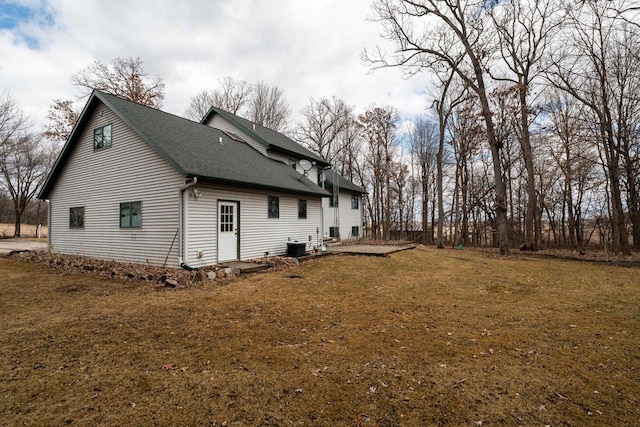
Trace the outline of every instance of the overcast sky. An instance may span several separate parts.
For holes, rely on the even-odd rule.
[[[161,76],[167,86],[163,110],[182,116],[191,96],[204,89],[216,87],[219,78],[227,76],[252,82],[260,80],[281,87],[296,117],[311,98],[338,96],[361,112],[371,104],[396,106],[405,118],[424,113],[428,101],[426,96],[427,76],[419,76],[406,80],[398,69],[377,70],[371,74],[360,58],[362,50],[379,44],[380,25],[369,21],[371,0],[184,0],[180,1],[146,0],[0,0],[0,91],[7,89],[19,100],[38,128],[44,126],[48,108],[54,98],[72,98],[80,94],[69,82],[70,75],[88,66],[95,60],[109,62],[116,57],[141,57],[147,73]]]

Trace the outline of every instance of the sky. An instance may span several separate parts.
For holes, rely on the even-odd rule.
[[[69,83],[70,75],[89,66],[95,60],[108,63],[115,57],[141,57],[146,73],[160,76],[165,82],[165,97],[162,110],[182,116],[191,97],[200,91],[217,87],[219,79],[228,76],[250,82],[263,81],[281,88],[292,110],[294,124],[299,118],[299,111],[313,98],[336,96],[355,108],[359,114],[371,105],[393,105],[405,120],[423,113],[431,103],[428,97],[429,80],[425,74],[406,79],[400,69],[381,69],[372,72],[361,60],[362,51],[383,43],[379,36],[381,25],[371,21],[371,0],[171,0],[0,0],[0,91],[8,90],[31,118],[35,128],[40,129],[47,123],[46,116],[53,99],[76,99],[83,93]]]

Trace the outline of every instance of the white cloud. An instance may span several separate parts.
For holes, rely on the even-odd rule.
[[[295,114],[308,103],[309,97],[337,96],[362,111],[371,104],[396,106],[404,117],[422,113],[429,102],[424,94],[429,81],[428,76],[420,75],[405,81],[398,69],[386,69],[370,73],[359,57],[364,47],[372,48],[379,42],[379,25],[365,20],[370,13],[370,0],[304,2],[293,0],[272,1],[246,0],[199,0],[176,2],[153,0],[85,0],[81,2],[66,0],[51,0],[45,3],[29,0],[28,4],[41,10],[33,19],[11,30],[0,30],[0,89],[7,88],[20,100],[25,110],[39,126],[44,125],[48,107],[54,98],[70,98],[79,94],[69,83],[70,75],[90,65],[93,60],[109,61],[115,57],[141,56],[147,73],[162,76],[166,85],[165,111],[181,115],[191,96],[203,89],[215,87],[219,78],[227,75],[252,82],[262,80],[282,88]],[[24,37],[37,40],[37,49],[24,43]]]

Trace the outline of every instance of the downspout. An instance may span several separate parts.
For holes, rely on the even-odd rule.
[[[47,251],[51,253],[51,225],[52,209],[52,205],[51,200],[48,201],[47,224]]]
[[[187,238],[185,231],[184,204],[184,192],[197,184],[197,177],[194,177],[192,181],[183,186],[179,190],[179,253],[179,265],[184,268],[184,254],[185,242]]]
[[[323,200],[321,197],[320,201],[321,215],[321,229],[320,233],[321,239],[318,243],[319,247],[322,252],[326,251],[326,247],[324,245],[324,225],[325,227],[324,220],[324,211]],[[325,174],[326,168],[323,168],[321,174],[321,182],[319,183],[320,187],[324,190],[325,186],[324,187],[325,179]]]

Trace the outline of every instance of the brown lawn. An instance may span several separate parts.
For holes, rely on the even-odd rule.
[[[70,274],[0,258],[0,419],[4,425],[311,425],[414,426],[437,425],[609,426],[638,425],[640,411],[640,270],[592,263],[519,257],[500,259],[481,252],[417,248],[384,258],[337,256],[318,259],[287,270],[242,277],[225,286],[211,285],[172,290],[142,284],[108,281],[89,275]]]
[[[15,225],[6,223],[0,223],[0,238],[9,238],[14,236],[15,229]],[[21,224],[21,234],[25,235],[28,237],[34,238],[37,237],[37,225],[27,224]],[[42,226],[41,231],[41,238],[46,238],[47,234],[47,226]]]

